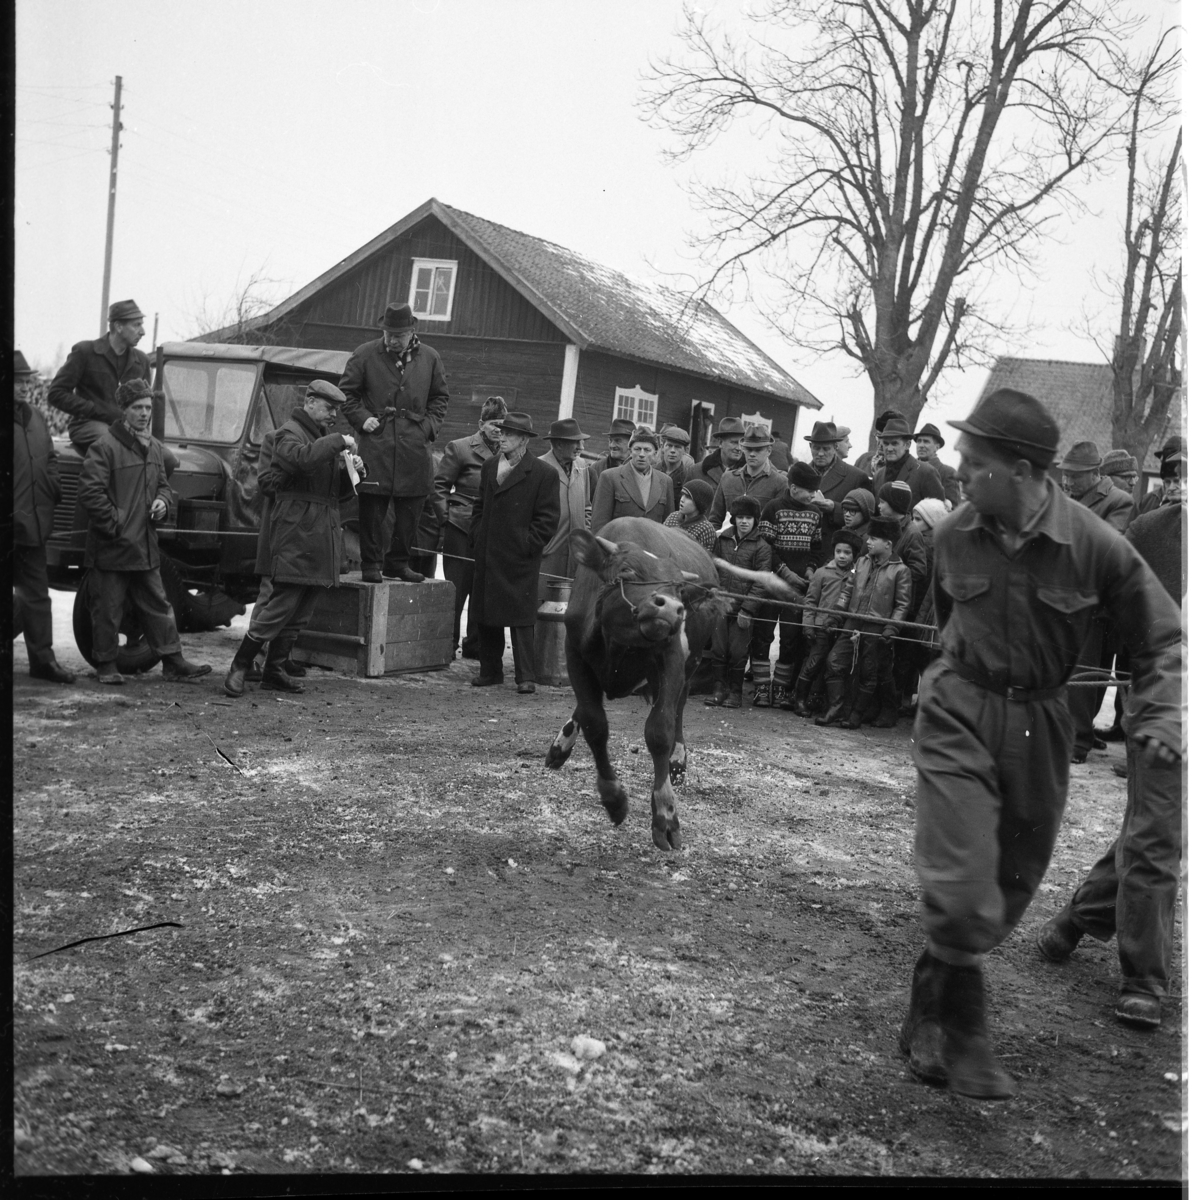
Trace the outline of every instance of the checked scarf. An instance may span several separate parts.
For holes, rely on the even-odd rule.
[[[395,351],[387,347],[386,351],[395,361],[403,373],[420,347],[418,336],[414,334],[406,348],[400,352]]]

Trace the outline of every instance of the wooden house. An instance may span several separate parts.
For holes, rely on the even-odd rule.
[[[559,246],[430,200],[271,310],[237,328],[216,330],[200,340],[257,342],[348,351],[379,336],[378,323],[387,303],[410,303],[418,319],[418,338],[441,353],[452,398],[439,443],[474,432],[483,400],[490,395],[503,395],[510,409],[529,413],[542,433],[556,420],[571,415],[590,438],[585,450],[603,454],[610,420],[623,416],[656,429],[672,422],[692,432],[694,455],[708,445],[708,434],[726,415],[764,423],[778,440],[792,444],[802,408],[820,409],[820,401],[706,303],[692,303],[668,288],[635,280]]]

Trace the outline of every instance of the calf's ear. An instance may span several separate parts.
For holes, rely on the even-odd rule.
[[[588,567],[599,574],[605,569],[610,557],[609,546],[616,548],[616,544],[596,537],[586,530],[576,528],[569,536],[572,551],[580,564]]]

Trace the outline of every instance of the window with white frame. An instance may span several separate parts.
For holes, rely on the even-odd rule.
[[[644,425],[654,431],[657,415],[658,394],[649,394],[636,385],[633,389],[616,388],[614,418],[632,421],[636,425]]]
[[[409,302],[414,315],[421,320],[450,321],[458,263],[453,260],[436,260],[415,258],[413,262]]]

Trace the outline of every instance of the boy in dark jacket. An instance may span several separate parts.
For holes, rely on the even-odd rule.
[[[821,480],[811,464],[796,461],[789,469],[787,493],[767,503],[761,513],[760,534],[771,548],[773,571],[800,593],[805,591],[812,576],[823,560],[823,512],[811,502]],[[767,679],[770,662],[754,663],[755,687],[754,706],[792,708],[791,688],[805,651],[801,630],[801,616],[798,608],[777,608],[780,634],[780,647],[772,681]]]
[[[835,531],[831,539],[832,560],[815,570],[808,587],[803,614],[803,635],[808,649],[794,690],[794,710],[798,716],[811,716],[808,700],[812,688],[823,671],[837,634],[826,627],[830,614],[826,611],[835,608],[843,589],[849,580],[862,547],[861,539],[849,529]]]
[[[870,521],[875,514],[876,502],[874,495],[868,488],[858,488],[848,492],[842,503],[842,510],[844,525],[858,536],[864,547]]]
[[[749,652],[753,624],[752,617],[766,593],[760,584],[742,580],[720,569],[721,588],[733,595],[728,613],[718,620],[713,632],[712,655],[716,677],[714,694],[705,699],[705,705],[741,708],[745,667]],[[770,572],[772,552],[757,530],[761,508],[755,497],[745,495],[734,499],[729,510],[733,525],[717,539],[714,556],[736,566],[759,572]]]
[[[847,727],[858,729],[871,699],[879,692],[882,708],[875,725],[880,728],[892,728],[897,720],[898,699],[893,678],[893,641],[898,628],[896,623],[907,619],[913,595],[910,570],[892,554],[900,532],[897,521],[876,517],[871,521],[866,553],[860,560],[851,579],[843,587],[836,606],[840,615],[829,616],[829,629],[840,627],[843,619],[851,636],[838,638],[829,655],[827,688],[831,707],[817,722],[830,725],[844,713],[846,677],[857,648],[858,689]],[[875,636],[882,621],[881,637]]]

